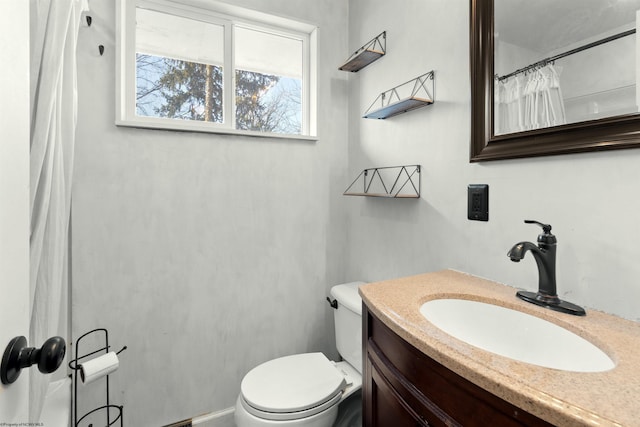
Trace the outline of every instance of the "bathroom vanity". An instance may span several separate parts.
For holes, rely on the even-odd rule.
[[[363,300],[363,346],[365,362],[363,376],[363,419],[366,426],[406,425],[411,426],[588,426],[640,426],[640,355],[637,350],[640,340],[640,324],[592,310],[585,317],[572,316],[529,304],[516,298],[514,288],[455,271],[447,270],[438,272],[364,285],[359,289]],[[484,302],[523,312],[556,324],[584,338],[604,351],[615,363],[614,368],[598,372],[575,372],[570,370],[554,369],[522,362],[484,350],[452,337],[427,320],[419,310],[426,301],[444,298],[457,298]]]
[[[365,370],[366,382],[366,399],[365,426],[389,426],[393,425],[412,426],[549,426],[552,425],[535,417],[482,389],[424,354],[401,338],[387,327],[371,313],[366,313],[368,319],[365,333],[368,338],[366,343],[367,357]]]

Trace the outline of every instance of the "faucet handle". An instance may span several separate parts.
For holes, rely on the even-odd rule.
[[[538,225],[543,228],[543,233],[539,234],[537,240],[539,247],[542,248],[547,247],[544,245],[554,245],[558,242],[556,238],[551,232],[552,226],[548,224],[544,224],[540,222],[533,220],[525,220],[524,222],[528,224],[534,224]]]
[[[533,220],[524,220],[525,223],[530,224],[536,224],[542,227],[544,234],[550,234],[552,227],[550,224],[544,224],[540,222]]]

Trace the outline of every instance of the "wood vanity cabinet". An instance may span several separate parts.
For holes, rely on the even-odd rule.
[[[393,332],[363,306],[363,349],[364,361],[363,384],[363,422],[365,427],[446,426],[482,427],[519,426],[553,426],[548,423],[520,409],[479,387],[430,358]]]

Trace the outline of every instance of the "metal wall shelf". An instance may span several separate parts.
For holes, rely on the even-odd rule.
[[[394,198],[420,198],[420,192],[421,186],[420,181],[420,165],[407,165],[403,166],[399,166],[372,168],[364,169],[345,191],[342,195]],[[356,191],[354,188],[360,181],[362,185],[362,191]],[[391,182],[393,182],[392,186],[387,185]]]
[[[367,110],[362,118],[384,119],[435,103],[434,102],[434,71],[430,71],[407,82],[381,93]]]
[[[385,55],[386,53],[386,31],[384,31],[356,51],[339,69],[345,71],[356,72]]]

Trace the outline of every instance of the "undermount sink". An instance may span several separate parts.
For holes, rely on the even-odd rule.
[[[613,369],[615,365],[611,358],[595,345],[563,327],[520,311],[478,301],[450,298],[430,300],[421,306],[420,311],[425,318],[444,332],[464,342],[490,352],[522,362],[559,370],[579,372],[599,372]]]

